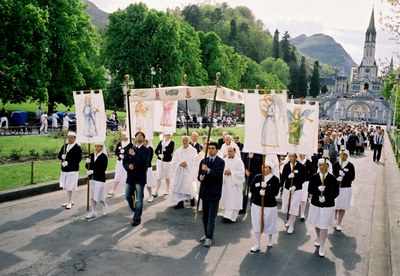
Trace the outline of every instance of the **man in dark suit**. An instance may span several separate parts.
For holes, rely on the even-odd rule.
[[[190,145],[194,147],[197,151],[197,153],[201,152],[202,148],[203,149],[202,145],[198,143],[199,134],[196,132],[192,132]]]
[[[384,143],[384,137],[383,130],[379,129],[376,135],[375,135],[373,139],[374,143],[374,150],[373,157],[373,161],[379,163],[381,155],[382,147]]]
[[[219,204],[222,192],[223,175],[225,164],[224,160],[217,156],[218,148],[218,144],[214,142],[210,142],[208,148],[208,156],[207,160],[201,162],[199,167],[198,180],[201,182],[200,187],[200,195],[203,205],[203,215],[202,219],[204,228],[205,235],[199,240],[204,243],[204,247],[210,247],[212,244],[215,222],[217,216]]]
[[[138,226],[141,222],[141,218],[143,207],[144,187],[147,182],[147,174],[149,154],[149,149],[143,145],[143,143],[146,135],[142,132],[138,132],[135,134],[136,142],[137,142],[136,146],[130,148],[125,154],[123,161],[123,165],[127,173],[126,188],[125,193],[125,197],[130,207],[134,214],[131,224],[133,226]],[[136,207],[133,201],[135,193],[136,190]]]

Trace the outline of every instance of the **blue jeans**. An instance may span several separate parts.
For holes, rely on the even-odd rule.
[[[134,213],[133,220],[141,221],[141,217],[143,208],[144,188],[144,185],[138,184],[130,184],[126,183],[125,195],[125,199],[126,199],[130,208]],[[135,195],[135,191],[136,193],[136,205],[134,208],[133,198]]]
[[[208,239],[213,239],[213,235],[215,226],[215,223],[218,211],[219,204],[219,200],[211,201],[204,200],[202,201],[203,207],[202,206],[203,212],[203,217],[202,217],[205,235]]]

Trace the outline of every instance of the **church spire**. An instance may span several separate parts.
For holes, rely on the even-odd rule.
[[[365,42],[375,43],[376,33],[375,25],[374,14],[374,9],[373,7],[370,20],[368,28],[366,32],[366,38]]]

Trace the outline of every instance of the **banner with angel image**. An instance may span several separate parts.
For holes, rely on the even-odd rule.
[[[317,151],[318,134],[319,122],[319,106],[317,101],[314,105],[307,102],[304,104],[297,104],[292,102],[287,104],[288,131],[287,134],[287,152],[301,153],[304,154],[311,155]]]
[[[103,95],[101,90],[92,90],[90,91],[74,91],[73,93],[75,105],[76,128],[77,136],[76,142],[85,143],[93,143],[97,142],[104,143],[106,136],[106,122],[107,122],[105,109]]]
[[[145,134],[146,139],[151,140],[153,139],[154,113],[154,102],[150,101],[140,101],[136,102],[130,102],[130,112],[132,131],[132,137],[136,133],[140,131]],[[127,129],[129,134],[129,124],[127,124]]]
[[[154,131],[168,132],[172,132],[172,133],[176,132],[177,112],[178,105],[178,101],[174,101],[171,100],[167,101],[155,101],[154,104]]]
[[[286,147],[287,123],[287,106],[286,108],[287,97],[286,90],[281,94],[277,94],[272,89],[271,93],[265,94],[258,94],[258,90],[251,94],[245,91],[245,129],[244,152],[252,152],[262,154],[274,153],[275,154],[283,153]]]

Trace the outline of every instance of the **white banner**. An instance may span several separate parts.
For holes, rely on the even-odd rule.
[[[158,101],[154,102],[154,131],[169,132],[173,133],[176,132],[177,111],[178,105],[178,101],[174,101],[170,100],[171,101],[163,101],[165,102]]]
[[[76,141],[80,143],[104,143],[106,136],[106,122],[107,122],[102,91],[101,90],[91,91],[73,91],[76,113],[76,127],[77,137]]]
[[[151,140],[153,139],[154,106],[154,102],[146,101],[140,101],[138,102],[130,102],[130,113],[132,129],[132,139],[134,136],[138,131],[144,132],[146,139]],[[129,136],[129,125],[127,122],[127,131]]]
[[[150,89],[131,89],[129,98],[131,102],[144,101],[166,101],[171,100],[175,101],[180,100],[189,100],[206,99],[213,100],[214,94],[216,87],[214,86],[201,86],[197,87],[181,86],[177,86],[175,87],[154,88]],[[216,101],[220,101],[244,104],[244,98],[243,93],[223,87],[219,87],[217,93]]]
[[[288,128],[287,119],[287,106],[286,108],[287,97],[286,90],[281,94],[277,94],[272,90],[270,94],[260,95],[256,89],[255,93],[250,94],[245,91],[245,129],[244,152],[252,152],[262,154],[266,154],[270,153],[275,154],[285,153]]]
[[[289,128],[287,140],[287,152],[302,153],[302,154],[311,155],[317,152],[318,135],[319,121],[319,105],[317,101],[313,105],[308,102],[304,104],[296,104],[292,102],[287,104],[287,108],[288,126]]]

